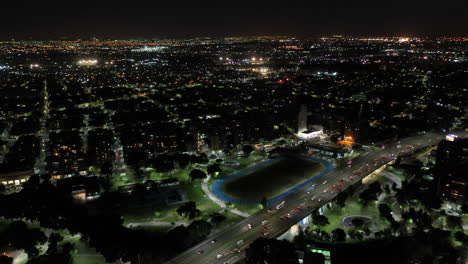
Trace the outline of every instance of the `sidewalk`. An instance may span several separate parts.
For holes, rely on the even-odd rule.
[[[202,182],[202,189],[207,196],[214,202],[220,206],[222,208],[223,208],[220,212],[227,210],[233,213],[243,217],[248,217],[251,215],[234,208],[228,208],[226,204],[221,200],[214,195],[208,187],[208,183],[211,177],[211,175],[208,175]]]

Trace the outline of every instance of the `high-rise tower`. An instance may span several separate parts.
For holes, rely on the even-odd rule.
[[[310,113],[308,111],[306,107],[307,106],[302,105],[301,106],[298,117],[298,129],[297,133],[300,133],[305,131],[308,130],[308,124],[307,120]]]

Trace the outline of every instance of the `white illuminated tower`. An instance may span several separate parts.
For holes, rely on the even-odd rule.
[[[301,105],[300,111],[298,117],[298,130],[297,132],[298,134],[307,130],[308,130],[308,124],[307,120],[310,113],[308,112],[306,107],[303,105]]]

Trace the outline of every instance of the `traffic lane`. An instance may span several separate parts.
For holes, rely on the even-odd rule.
[[[230,232],[223,232],[213,237],[208,238],[205,242],[196,246],[185,252],[185,254],[181,254],[179,258],[175,258],[176,262],[179,259],[191,260],[191,257],[188,257],[187,255],[196,257],[196,252],[200,250],[204,251],[203,255],[214,255],[214,253],[218,253],[219,251],[224,250],[218,244],[225,242],[226,237],[235,238],[240,240],[244,237],[240,234],[251,231],[254,232],[260,230],[258,223],[259,223],[270,216],[263,210],[263,212],[255,215],[255,219],[250,219],[244,220],[238,224],[236,228],[230,228],[228,231]],[[251,230],[248,230],[247,224],[252,222],[256,223]],[[213,244],[211,242],[212,239],[217,239],[217,243]],[[277,211],[281,213],[286,209],[280,208],[282,209]]]

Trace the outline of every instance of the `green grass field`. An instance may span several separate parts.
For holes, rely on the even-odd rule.
[[[370,204],[365,207],[361,206],[358,202],[358,197],[351,197],[346,201],[346,205],[343,209],[337,206],[334,206],[330,209],[326,210],[325,215],[328,217],[330,224],[321,228],[326,231],[329,232],[337,228],[341,228],[345,230],[349,230],[342,223],[343,218],[354,215],[360,215],[372,218],[373,220],[372,225],[378,228],[378,229],[382,229],[389,226],[389,222],[386,220],[381,218],[376,204]]]
[[[264,197],[269,199],[281,194],[295,186],[307,180],[324,170],[324,166],[321,164],[312,160],[295,157],[284,157],[284,158],[272,164],[237,178],[225,184],[223,190],[225,193],[235,198],[246,200],[260,201]]]

